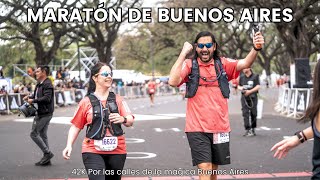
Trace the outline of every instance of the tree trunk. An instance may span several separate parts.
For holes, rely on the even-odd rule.
[[[47,51],[44,49],[41,42],[37,42],[33,43],[35,50],[36,54],[35,55],[35,61],[37,66],[42,65],[47,65],[53,60],[60,45],[59,40],[60,42],[60,37],[56,37],[58,38],[54,40],[54,41],[51,48]]]
[[[106,64],[108,64],[109,66],[111,59],[112,61],[112,54],[111,47],[108,48],[108,45],[107,48],[105,50],[105,60]]]
[[[266,60],[264,68],[266,72],[266,75],[269,77],[271,75],[270,62],[272,62],[268,59],[269,60]]]
[[[277,28],[280,33],[279,34],[285,43],[286,48],[290,58],[290,62],[293,63],[295,58],[309,58],[311,51],[311,46],[310,41],[307,35],[307,31],[304,26],[302,26],[300,22],[298,22],[293,25],[291,29],[287,28],[286,25],[277,25]]]
[[[98,56],[100,62],[107,63],[106,60],[106,55],[105,55],[103,46],[98,46],[100,47],[95,46],[97,47],[93,47],[96,49]]]

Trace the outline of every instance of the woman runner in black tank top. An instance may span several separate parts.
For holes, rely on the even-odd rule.
[[[312,159],[313,167],[313,174],[311,178],[313,180],[320,180],[320,60],[318,60],[314,71],[313,86],[313,90],[312,99],[306,111],[304,116],[299,120],[302,122],[306,122],[312,120],[311,126],[301,131],[294,134],[296,135],[289,138],[281,141],[274,145],[271,149],[271,151],[275,151],[274,157],[280,159],[285,157],[291,149],[297,146],[305,141],[309,139],[314,138],[313,153]]]
[[[314,141],[313,154],[312,158],[313,168],[313,174],[312,179],[317,180],[315,179],[320,179],[320,134],[319,129],[316,128],[316,125],[315,120],[312,121],[312,125],[314,134]]]

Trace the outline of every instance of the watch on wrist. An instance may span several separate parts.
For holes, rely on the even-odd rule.
[[[296,132],[295,134],[298,138],[301,143],[303,143],[305,141],[304,137],[300,134],[302,132],[300,131]]]
[[[127,119],[124,115],[123,117],[124,119],[123,124],[127,123]]]

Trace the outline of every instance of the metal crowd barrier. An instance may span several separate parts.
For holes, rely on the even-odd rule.
[[[77,89],[75,90],[71,90],[57,91],[57,89],[54,93],[55,97],[54,96],[55,105],[56,107],[61,106],[71,105],[79,103],[85,96],[87,92],[83,89]],[[27,94],[14,93],[10,93],[8,94],[4,94],[0,95],[0,113],[2,113],[11,114],[13,111],[18,110],[18,107],[23,104],[23,97],[27,95]],[[138,86],[126,86],[128,87],[116,88],[112,88],[111,91],[112,91],[119,95],[124,97],[125,98],[135,98],[148,97],[147,90],[147,88]],[[176,89],[171,87],[168,85],[163,85],[165,86],[158,87],[156,91],[156,96],[169,95],[175,94],[177,93]]]
[[[125,87],[120,87],[122,88],[115,87],[110,90],[112,91],[119,95],[124,97],[125,98],[134,98],[147,97],[148,95],[148,90],[146,87],[138,86],[129,86]],[[156,92],[156,96],[168,95],[175,94],[177,93],[176,89],[171,87],[168,85],[163,85],[165,86],[161,86],[157,87]]]
[[[288,117],[292,117],[297,118],[302,117],[310,102],[312,97],[313,89],[311,88],[288,88],[280,87],[279,89],[279,93],[278,100],[274,109],[278,112],[283,115],[285,115]]]
[[[11,94],[1,95],[0,96],[0,112],[4,112],[8,114],[10,114],[12,110],[17,110],[19,106],[23,103],[23,97],[28,94],[12,93]]]

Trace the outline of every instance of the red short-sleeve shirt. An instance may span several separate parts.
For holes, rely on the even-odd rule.
[[[81,129],[82,129],[87,125],[91,124],[92,120],[92,107],[90,101],[88,97],[84,97],[79,103],[79,105],[76,111],[74,116],[71,121],[72,124]],[[82,153],[87,152],[95,153],[100,154],[126,154],[126,149],[125,138],[123,135],[117,137],[118,139],[118,146],[115,150],[111,151],[99,151],[95,149],[93,140],[86,137],[84,139],[82,143]],[[118,106],[119,114],[122,116],[132,115],[130,110],[126,102],[122,100],[122,96],[116,95],[116,102]],[[106,100],[101,100],[101,103],[105,105],[106,104]],[[106,135],[110,135],[110,133],[108,130]]]
[[[148,93],[150,94],[154,94],[156,90],[156,83],[154,82],[149,82],[148,85]]]
[[[231,131],[230,126],[228,114],[228,106],[227,99],[223,97],[217,81],[213,82],[207,82],[200,78],[199,84],[209,86],[199,86],[196,94],[193,98],[188,98],[187,107],[185,132],[201,132],[212,133],[229,132]],[[214,65],[214,60],[209,63],[203,63],[198,57],[198,61],[200,72],[200,76],[205,77],[208,81],[216,79],[216,73]],[[232,59],[221,57],[222,64],[227,74],[229,81],[238,77],[240,72],[236,70],[236,68],[238,61]],[[180,76],[183,80],[181,84],[188,81],[188,74],[191,74],[192,60],[188,59],[184,62]]]

